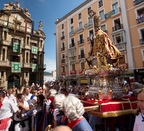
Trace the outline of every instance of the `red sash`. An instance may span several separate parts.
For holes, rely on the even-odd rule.
[[[0,120],[0,130],[3,130],[7,128],[8,122],[11,118],[8,118]]]
[[[71,129],[75,126],[83,119],[85,118],[80,118],[76,120],[68,123],[68,125]]]

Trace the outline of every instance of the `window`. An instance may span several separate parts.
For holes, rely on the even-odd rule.
[[[83,34],[79,35],[80,44],[81,43],[83,43]]]
[[[62,59],[65,59],[65,54],[62,54]]]
[[[113,40],[114,44],[123,43],[125,42],[124,37],[123,38],[124,33],[122,32],[114,35],[113,36]]]
[[[84,49],[82,49],[81,48],[80,53],[81,58],[84,58]]]
[[[28,77],[28,72],[26,72],[26,77]]]
[[[79,28],[82,28],[82,22],[79,22]]]
[[[2,40],[2,31],[0,31],[0,40]]]
[[[82,14],[80,12],[78,15],[78,19],[81,19],[82,18]]]
[[[119,64],[124,64],[125,62],[125,56],[123,54],[119,60]]]
[[[123,28],[122,27],[122,26],[120,22],[120,21],[119,17],[118,19],[114,20],[114,24],[113,31],[115,31]]]
[[[71,32],[75,31],[74,30],[74,26],[71,26]]]
[[[99,0],[98,5],[99,3],[99,8],[103,6],[103,1],[101,0]]]
[[[71,18],[71,24],[73,24],[73,18]]]
[[[39,47],[42,48],[43,46],[43,40],[40,40]]]
[[[64,51],[65,50],[65,46],[64,41],[61,45],[61,50]]]
[[[143,62],[144,60],[144,49],[142,49],[141,51]]]
[[[26,53],[26,63],[30,63],[29,62],[28,59],[29,61],[29,56],[27,51]]]
[[[93,24],[91,23],[93,22],[91,17],[88,17],[88,23],[89,23]]]
[[[30,38],[28,36],[27,38],[27,43],[29,46],[29,42]]]
[[[62,66],[62,72],[65,72],[65,66]]]
[[[104,10],[101,10],[99,13],[99,15],[102,21],[103,20],[105,19],[104,13]]]
[[[64,24],[62,24],[62,29],[64,29]]]
[[[85,68],[85,63],[83,61],[81,64],[81,70],[84,70]]]
[[[71,45],[72,47],[75,46],[74,39],[73,37],[71,40]]]
[[[117,2],[113,4],[112,5],[112,9],[115,10],[118,8],[118,2]]]
[[[64,35],[64,30],[62,33],[62,38]]]
[[[75,50],[70,50],[70,57],[74,57],[75,55]]]
[[[1,75],[2,78],[4,76],[4,72],[2,70]]]
[[[140,29],[140,36],[141,34],[140,39],[140,43],[141,45],[144,44],[144,28],[142,29]]]
[[[10,61],[15,62],[20,62],[20,57],[19,56],[11,55],[10,60]]]
[[[93,35],[93,30],[90,30],[89,32],[89,36]]]
[[[137,10],[137,24],[142,23],[144,22],[144,8],[141,8]]]
[[[141,35],[141,39],[144,40],[144,28],[140,30]]]
[[[72,71],[75,71],[75,64],[72,64]]]
[[[107,26],[103,25],[101,26],[101,30],[106,31],[106,27]]]
[[[4,48],[2,51],[2,61],[5,61],[6,52]]]
[[[4,40],[8,39],[7,38],[7,31],[4,31]]]

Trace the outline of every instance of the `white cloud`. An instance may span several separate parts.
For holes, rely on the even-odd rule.
[[[52,72],[52,71],[56,70],[56,61],[53,59],[49,59],[47,58],[44,60],[44,64],[46,64],[46,70],[44,71]]]

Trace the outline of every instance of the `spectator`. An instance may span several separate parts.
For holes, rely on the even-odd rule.
[[[137,117],[136,115],[134,126],[133,131],[143,131],[144,129],[144,88],[143,88],[138,95],[137,98],[138,103],[137,104],[139,109],[138,112]]]
[[[26,117],[22,117],[22,114],[26,113],[29,109],[29,105],[27,101],[26,102],[25,98],[23,94],[18,94],[17,97],[17,104],[19,108],[20,111],[18,113],[14,114],[14,127],[15,131],[29,131],[29,119],[26,115]]]
[[[84,112],[85,112],[84,109],[83,105],[79,99],[77,97],[73,96],[67,96],[67,97],[64,101],[63,103],[64,107],[64,111],[66,116],[68,119],[68,126],[74,131],[85,131],[83,130],[93,131],[91,127],[87,121],[83,116]]]
[[[8,90],[7,96],[9,100],[10,100],[16,104],[17,103],[16,98],[13,94],[13,90],[14,89],[10,88]]]
[[[17,106],[15,105],[17,104],[15,104],[9,100],[8,99],[6,96],[4,91],[2,90],[0,90],[0,130],[3,131],[9,131],[10,126],[12,121],[11,118],[13,115],[13,113],[15,113],[19,111]]]
[[[32,94],[31,95],[30,90],[31,92],[30,87],[26,86],[28,87],[25,87],[24,92],[25,99],[28,103],[31,98]]]
[[[63,109],[63,101],[65,100],[66,96],[63,94],[57,94],[54,99],[54,109],[55,107],[53,115],[54,117],[54,127],[60,125],[66,125],[67,123],[67,119],[64,114]]]

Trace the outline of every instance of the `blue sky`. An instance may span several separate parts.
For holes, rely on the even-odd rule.
[[[31,15],[31,17],[34,22],[34,27],[37,31],[38,27],[39,21],[42,21],[43,23],[43,31],[44,31],[46,35],[45,46],[45,54],[44,59],[46,66],[47,69],[45,70],[50,72],[57,69],[56,68],[56,53],[55,49],[56,45],[54,33],[56,32],[55,23],[56,19],[59,18],[63,17],[65,15],[73,9],[78,6],[86,0],[18,0],[18,2],[20,2],[22,8],[27,8],[29,12]],[[0,9],[2,9],[5,3],[10,2],[16,3],[16,0],[0,0]]]

